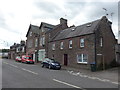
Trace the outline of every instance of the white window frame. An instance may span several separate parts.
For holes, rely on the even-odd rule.
[[[72,46],[72,40],[69,40],[69,48],[72,48],[71,44]]]
[[[53,43],[52,46],[52,50],[55,50],[55,43]]]
[[[20,47],[16,48],[16,52],[19,52],[19,48]]]
[[[42,45],[45,45],[45,36],[43,34],[42,41]]]
[[[38,38],[36,38],[35,41],[35,47],[39,46],[38,45]]]
[[[30,36],[32,36],[32,32],[30,32]]]
[[[60,49],[63,49],[63,42],[61,42],[60,45]]]
[[[84,46],[85,43],[84,38],[81,38],[80,41],[80,47],[84,47],[85,45]]]
[[[25,50],[25,47],[22,47],[22,52],[26,51]]]
[[[42,46],[42,37],[40,37],[40,46]]]
[[[100,45],[102,48],[103,44],[103,38],[101,36],[100,41]]]
[[[45,31],[43,27],[42,26],[41,30],[43,33]]]
[[[84,62],[84,57],[85,59],[84,55],[86,55],[87,61],[88,61],[88,55],[87,54],[77,54],[77,59],[77,63],[82,63],[87,64],[88,62]],[[81,55],[81,61],[78,60],[79,59],[79,55]]]

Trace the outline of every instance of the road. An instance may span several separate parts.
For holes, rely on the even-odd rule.
[[[84,90],[88,90],[88,88],[108,88],[112,90],[115,90],[111,88],[118,88],[118,85],[113,83],[101,81],[99,80],[88,78],[70,74],[68,71],[63,69],[59,70],[51,70],[47,68],[43,68],[39,65],[41,64],[26,64],[13,61],[15,60],[4,59],[0,59],[2,62],[2,88],[78,88]]]

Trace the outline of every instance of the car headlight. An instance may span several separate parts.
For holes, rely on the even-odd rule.
[[[55,65],[55,63],[50,63],[53,65]]]

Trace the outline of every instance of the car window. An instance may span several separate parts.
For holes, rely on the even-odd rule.
[[[26,59],[32,59],[32,57],[26,57]]]

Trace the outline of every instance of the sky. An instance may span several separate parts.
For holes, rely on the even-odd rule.
[[[96,0],[0,0],[0,49],[4,48],[8,48],[15,43],[20,43],[21,40],[26,40],[26,35],[30,24],[31,24],[39,26],[41,22],[45,22],[51,24],[56,25],[60,23],[59,19],[62,17],[68,20],[68,26],[70,26],[74,24],[76,26],[84,24],[95,20],[100,19],[108,13],[108,14],[107,18],[111,21],[113,22],[112,27],[113,32],[115,35],[117,39],[118,37],[118,1],[120,0],[99,0],[99,2]],[[104,8],[108,11],[106,11],[102,8]],[[111,13],[113,13],[112,15],[111,17]]]

